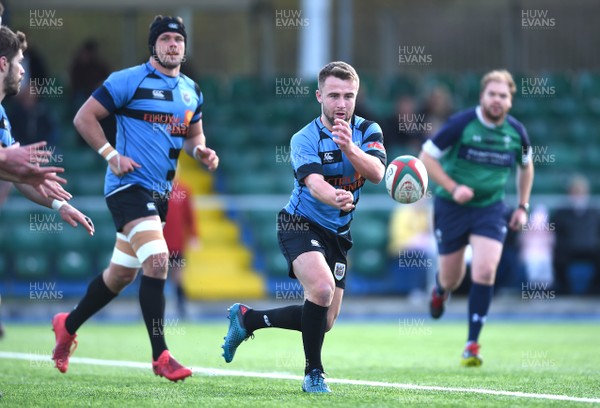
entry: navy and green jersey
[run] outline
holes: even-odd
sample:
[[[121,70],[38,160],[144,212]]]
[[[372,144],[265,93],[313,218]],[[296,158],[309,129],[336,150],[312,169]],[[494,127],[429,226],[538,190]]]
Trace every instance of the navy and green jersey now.
[[[0,146],[5,147],[11,146],[15,141],[11,134],[11,126],[5,111],[4,107],[0,104]]]
[[[489,123],[482,117],[481,108],[477,107],[460,112],[450,118],[437,134],[423,144],[423,150],[433,157],[439,160],[446,173],[458,183],[471,187],[474,191],[474,198],[465,205],[472,206],[486,206],[502,200],[505,194],[505,187],[512,168],[518,165],[526,166],[531,159],[531,146],[525,127],[512,116],[508,116],[499,127]],[[452,199],[451,194],[439,185],[434,193],[443,198]]]
[[[148,63],[116,72],[110,75],[103,85],[94,92],[93,96],[110,112],[115,114],[117,124],[116,149],[120,154],[130,157],[142,167],[118,178],[107,168],[104,191],[105,195],[133,184],[139,185],[153,191],[163,192],[171,190],[177,164],[177,160],[188,132],[189,126],[201,120],[203,97],[196,83],[181,73],[178,77],[169,77],[155,69]]]
[[[323,175],[325,180],[335,188],[341,188],[354,193],[354,205],[358,202],[361,188],[365,182],[365,178],[356,171],[350,161],[333,140],[331,132],[324,126],[321,120],[317,118],[294,135],[291,140],[290,154],[295,176],[294,187],[290,199],[284,209],[289,213],[295,215],[300,215],[336,233],[346,232],[353,217],[353,211],[345,212],[323,203],[312,196],[304,182],[306,176],[314,173]],[[383,143],[383,135],[380,126],[376,123],[355,115],[352,119],[350,124],[353,142],[365,152],[380,159],[382,163],[386,165],[386,153]]]

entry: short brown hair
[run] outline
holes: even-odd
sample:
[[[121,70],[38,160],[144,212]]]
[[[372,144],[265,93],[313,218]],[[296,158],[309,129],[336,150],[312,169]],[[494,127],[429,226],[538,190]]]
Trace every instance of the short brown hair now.
[[[487,73],[482,77],[481,82],[481,90],[482,94],[487,85],[491,82],[503,82],[507,84],[509,88],[511,95],[515,94],[517,90],[516,85],[513,78],[511,74],[508,70],[503,69],[501,70],[494,70]]]
[[[318,78],[318,83],[319,89],[321,89],[325,81],[329,76],[333,76],[343,80],[355,80],[359,85],[359,78],[357,73],[353,67],[347,63],[342,61],[335,61],[327,64],[323,67],[319,73]]]
[[[27,46],[26,38],[25,34],[19,31],[15,33],[9,28],[6,26],[0,26],[0,57],[5,56],[9,62],[16,56],[19,50],[24,51],[26,50]]]

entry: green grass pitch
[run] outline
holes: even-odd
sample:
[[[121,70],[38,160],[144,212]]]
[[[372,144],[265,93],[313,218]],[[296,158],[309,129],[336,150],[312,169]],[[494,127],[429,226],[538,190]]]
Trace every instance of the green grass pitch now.
[[[481,336],[483,367],[466,369],[459,364],[466,333],[466,324],[462,322],[434,322],[428,319],[402,318],[395,322],[375,323],[339,323],[327,334],[323,352],[324,364],[329,378],[391,383],[385,386],[331,382],[331,395],[308,395],[302,392],[300,380],[235,376],[223,372],[213,376],[200,371],[184,382],[174,383],[154,375],[149,367],[150,349],[143,324],[104,324],[89,322],[78,333],[79,346],[73,357],[146,363],[148,368],[125,367],[111,364],[103,366],[80,361],[71,362],[68,373],[60,374],[49,359],[55,340],[49,325],[5,325],[7,335],[0,343],[0,406],[14,407],[83,406],[121,407],[129,406],[260,407],[370,407],[424,406],[539,407],[600,406],[600,328],[597,323],[488,323]],[[304,365],[300,333],[273,329],[257,331],[255,339],[242,343],[232,364],[224,364],[220,346],[227,327],[227,319],[220,323],[191,323],[167,319],[165,331],[170,350],[181,363],[191,367],[293,375],[300,376]],[[534,398],[515,395],[492,395],[452,388],[507,391],[515,393],[548,394],[548,398]],[[550,399],[553,395],[593,399],[587,402]],[[438,389],[411,389],[393,384],[406,384],[442,387]],[[18,354],[21,358],[7,357],[9,352]]]

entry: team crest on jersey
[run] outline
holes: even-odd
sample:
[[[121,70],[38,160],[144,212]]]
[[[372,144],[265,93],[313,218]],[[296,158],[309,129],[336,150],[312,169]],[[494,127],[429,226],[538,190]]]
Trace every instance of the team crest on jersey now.
[[[336,262],[334,269],[334,276],[336,280],[340,281],[344,278],[346,271],[346,265],[342,263],[338,262]]]
[[[181,92],[181,96],[182,100],[186,105],[190,105],[192,102],[192,97],[189,91],[185,90],[182,90]]]

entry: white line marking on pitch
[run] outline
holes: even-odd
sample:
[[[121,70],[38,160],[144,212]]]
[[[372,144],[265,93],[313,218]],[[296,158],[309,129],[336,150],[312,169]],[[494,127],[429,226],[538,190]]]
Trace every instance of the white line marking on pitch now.
[[[331,383],[376,387],[431,391],[471,393],[514,397],[592,403],[600,403],[600,398],[575,397],[551,394],[539,394],[520,392],[483,389],[419,385],[383,382],[328,378],[326,382]],[[213,376],[226,376],[294,380],[302,381],[304,377],[290,374],[253,372],[196,367],[192,367],[193,372]],[[96,359],[92,358],[70,357],[70,363],[119,367],[151,369],[150,363]],[[6,352],[0,351],[0,358],[9,359],[44,361],[50,361],[50,355],[44,356],[37,354]]]

